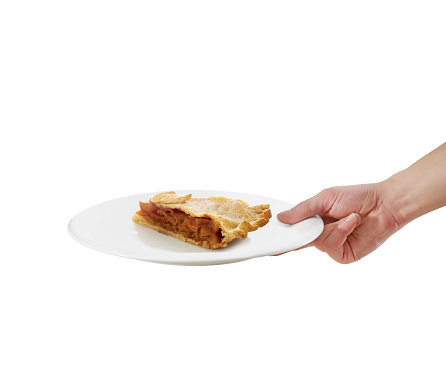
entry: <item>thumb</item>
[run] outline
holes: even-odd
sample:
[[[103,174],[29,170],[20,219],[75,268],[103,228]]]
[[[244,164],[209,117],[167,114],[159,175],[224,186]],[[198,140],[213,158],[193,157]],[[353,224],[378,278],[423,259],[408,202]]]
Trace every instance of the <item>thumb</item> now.
[[[286,224],[294,224],[312,216],[328,212],[331,206],[329,201],[325,195],[321,192],[313,197],[300,203],[291,209],[277,214],[277,219],[282,222]]]

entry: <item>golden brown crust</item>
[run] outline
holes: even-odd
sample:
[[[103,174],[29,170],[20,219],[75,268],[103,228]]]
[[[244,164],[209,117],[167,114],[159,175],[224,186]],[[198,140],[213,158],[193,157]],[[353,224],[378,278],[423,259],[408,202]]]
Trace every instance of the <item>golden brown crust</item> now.
[[[202,198],[194,197],[190,194],[181,195],[171,191],[171,192],[158,193],[151,197],[149,202],[155,204],[158,208],[163,209],[180,210],[192,217],[199,218],[209,218],[216,223],[221,230],[221,242],[216,244],[211,242],[211,244],[205,240],[194,239],[186,236],[177,231],[164,228],[151,221],[144,215],[144,211],[139,211],[131,218],[134,222],[174,237],[183,241],[200,246],[213,249],[227,246],[228,243],[237,238],[246,238],[249,231],[254,231],[268,223],[271,216],[271,212],[268,204],[250,207],[247,203],[241,200],[215,196],[216,197]],[[141,208],[146,203],[140,202]]]

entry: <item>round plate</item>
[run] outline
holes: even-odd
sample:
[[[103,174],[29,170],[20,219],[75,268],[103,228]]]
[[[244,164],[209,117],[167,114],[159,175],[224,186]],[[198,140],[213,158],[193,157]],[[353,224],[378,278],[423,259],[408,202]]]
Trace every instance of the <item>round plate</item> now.
[[[248,233],[248,238],[233,240],[227,247],[211,250],[187,243],[134,223],[131,218],[134,213],[139,210],[139,201],[146,201],[157,192],[133,195],[119,198],[96,205],[83,211],[72,218],[68,225],[68,231],[73,238],[84,246],[103,252],[115,255],[158,263],[184,265],[210,265],[237,262],[263,256],[280,254],[303,246],[311,242],[321,234],[324,225],[321,217],[315,216],[293,225],[287,225],[280,222],[276,219],[277,213],[289,209],[294,206],[290,203],[261,196],[230,192],[197,190],[175,191],[179,194],[185,194],[192,193],[192,196],[199,197],[221,196],[243,200],[251,206],[262,204],[269,204],[272,212],[272,217],[267,225],[253,232]]]

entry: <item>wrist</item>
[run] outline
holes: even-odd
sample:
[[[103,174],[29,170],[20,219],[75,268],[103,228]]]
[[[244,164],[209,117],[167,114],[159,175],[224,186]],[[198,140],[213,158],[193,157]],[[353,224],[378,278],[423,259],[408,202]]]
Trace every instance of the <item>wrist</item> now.
[[[404,171],[402,171],[381,182],[383,200],[388,209],[391,211],[397,223],[399,228],[401,228],[423,214],[421,207],[419,206],[411,188],[411,183]]]

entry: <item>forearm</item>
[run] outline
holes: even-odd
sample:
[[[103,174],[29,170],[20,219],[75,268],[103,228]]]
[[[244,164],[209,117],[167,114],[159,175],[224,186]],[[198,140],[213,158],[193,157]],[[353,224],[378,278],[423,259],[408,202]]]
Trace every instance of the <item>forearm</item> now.
[[[445,143],[406,169],[394,175],[387,180],[383,182],[387,196],[390,200],[395,210],[395,215],[401,227],[413,220],[423,215],[446,205],[446,143]]]

